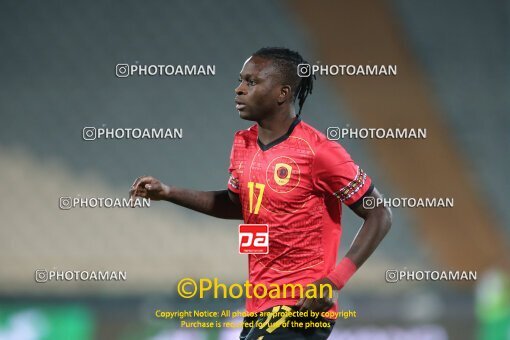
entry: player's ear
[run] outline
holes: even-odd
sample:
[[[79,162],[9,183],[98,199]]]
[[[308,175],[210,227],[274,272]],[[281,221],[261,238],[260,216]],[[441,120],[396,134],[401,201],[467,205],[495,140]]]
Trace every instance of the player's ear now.
[[[291,91],[291,87],[288,85],[283,85],[280,89],[280,93],[278,99],[278,104],[282,104],[286,101],[289,100],[292,93]]]

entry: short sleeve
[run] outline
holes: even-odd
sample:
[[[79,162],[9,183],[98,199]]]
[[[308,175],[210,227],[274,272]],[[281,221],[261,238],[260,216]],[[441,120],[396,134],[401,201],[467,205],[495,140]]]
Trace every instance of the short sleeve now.
[[[229,177],[227,185],[228,190],[229,190],[237,194],[239,194],[240,190],[239,181],[239,163],[236,156],[237,152],[236,151],[236,138],[234,138],[234,142],[232,148],[230,158],[230,163],[228,171],[229,171]]]
[[[326,141],[316,151],[312,172],[314,186],[319,190],[335,196],[346,205],[351,206],[360,200],[365,194],[369,194],[372,190],[373,186],[370,178],[358,165],[354,163],[350,156],[340,144],[330,141]]]

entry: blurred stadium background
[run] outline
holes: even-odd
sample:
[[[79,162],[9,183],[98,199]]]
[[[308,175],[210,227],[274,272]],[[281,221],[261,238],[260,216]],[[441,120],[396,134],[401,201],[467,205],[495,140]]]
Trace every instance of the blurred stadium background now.
[[[229,155],[234,132],[252,125],[239,119],[233,103],[233,92],[243,61],[262,46],[285,46],[300,51],[311,63],[338,64],[398,64],[398,77],[319,77],[314,92],[304,107],[303,119],[325,132],[328,126],[428,128],[427,140],[344,140],[340,141],[373,179],[382,192],[391,197],[455,197],[454,209],[394,209],[394,225],[388,237],[341,294],[340,307],[358,311],[356,319],[338,320],[331,339],[510,339],[510,295],[508,283],[510,224],[508,202],[510,163],[510,3],[506,1],[428,1],[406,0],[354,2],[260,1],[243,3],[236,1],[135,1],[71,2],[51,1],[3,1],[0,13],[0,156],[0,182],[2,189],[0,241],[0,339],[235,339],[240,329],[183,330],[173,321],[155,319],[154,310],[243,308],[243,300],[183,300],[176,295],[175,284],[183,277],[217,277],[223,282],[245,282],[247,259],[237,253],[237,222],[209,218],[166,203],[153,203],[150,209],[58,209],[59,196],[125,197],[134,178],[147,173],[177,186],[208,190],[225,189]],[[84,126],[109,127],[182,127],[185,138],[171,141],[117,140],[83,141],[81,135]],[[215,77],[115,77],[116,63],[217,65]],[[384,282],[386,269],[478,270],[478,279],[473,285],[438,282]],[[36,269],[83,270],[126,270],[127,282],[69,282],[35,283],[33,274]],[[341,254],[345,252],[362,221],[345,208]]]

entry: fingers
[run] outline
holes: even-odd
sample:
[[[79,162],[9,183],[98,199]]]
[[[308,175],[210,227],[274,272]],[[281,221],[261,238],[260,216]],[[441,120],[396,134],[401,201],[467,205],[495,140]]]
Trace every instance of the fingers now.
[[[295,306],[296,307],[299,309],[303,304],[305,300],[305,298],[300,298],[297,302]]]
[[[308,309],[308,299],[306,298],[302,298],[297,302],[300,304],[295,306],[299,308],[298,309],[299,311],[303,311],[307,309]]]
[[[133,199],[135,196],[137,186],[140,179],[144,177],[143,176],[141,177],[136,178],[132,185],[131,185],[129,193],[130,198]]]
[[[134,188],[139,180],[147,176],[139,176],[141,177],[137,177],[133,183],[131,187],[132,188]]]
[[[135,191],[135,197],[148,198],[148,190],[147,190],[143,187],[138,187]]]
[[[333,302],[328,299],[316,298],[301,298],[296,305],[299,311],[303,311],[310,310],[316,312],[324,312],[329,310],[334,304]]]
[[[145,187],[141,185],[144,184],[152,179],[152,177],[148,176],[141,176],[137,178],[133,183],[130,190],[130,196],[133,197],[133,195],[137,193],[141,186],[142,186],[143,189]]]
[[[132,185],[129,192],[130,198],[133,202],[137,198],[135,197],[149,198],[149,194],[147,188],[154,179],[155,178],[153,178],[149,176],[141,176],[136,179]]]
[[[318,311],[321,309],[317,299],[311,298],[306,298],[303,304],[300,308],[300,311],[312,310],[313,311]]]
[[[311,310],[316,311],[317,306],[316,305],[316,299],[306,298],[301,307],[300,306],[300,311],[302,311]]]
[[[332,306],[333,308],[334,303],[332,301],[328,300],[324,300],[324,302],[320,307],[320,312],[324,312],[328,311]]]

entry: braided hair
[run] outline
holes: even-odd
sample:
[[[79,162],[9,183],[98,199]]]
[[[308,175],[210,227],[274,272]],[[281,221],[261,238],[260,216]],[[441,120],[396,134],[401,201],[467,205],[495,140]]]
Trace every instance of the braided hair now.
[[[302,76],[298,75],[298,65],[303,64],[309,64],[299,53],[286,48],[276,47],[266,47],[260,49],[253,54],[253,56],[257,56],[262,58],[271,60],[280,73],[281,74],[283,83],[291,86],[293,93],[293,101],[298,100],[299,109],[297,116],[299,117],[301,113],[303,105],[307,98],[312,92],[315,76],[311,74],[307,76]]]

